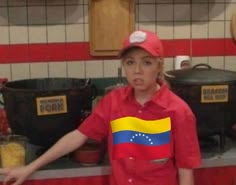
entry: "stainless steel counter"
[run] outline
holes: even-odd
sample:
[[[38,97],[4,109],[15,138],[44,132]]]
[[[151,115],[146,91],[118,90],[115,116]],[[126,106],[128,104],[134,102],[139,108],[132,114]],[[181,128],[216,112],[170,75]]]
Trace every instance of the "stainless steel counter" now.
[[[28,179],[47,179],[60,178],[64,178],[83,177],[96,176],[109,175],[110,173],[110,166],[108,165],[99,165],[95,166],[90,166],[84,167],[86,166],[80,166],[72,168],[56,169],[43,169],[36,172]]]
[[[235,140],[234,142],[230,142],[229,145],[226,145],[226,150],[224,152],[220,152],[212,155],[210,156],[208,156],[203,153],[202,156],[202,164],[201,168],[214,167],[232,166],[234,166],[234,164],[236,168],[236,142]]]
[[[94,176],[109,175],[111,169],[109,164],[105,162],[103,162],[100,164],[92,166],[88,166],[82,165],[77,162],[74,161],[67,157],[65,157],[51,163],[40,170],[34,173],[30,178],[31,179],[46,179],[61,178],[84,177]],[[202,156],[202,166],[199,168],[221,167],[228,166],[235,166],[236,169],[236,142],[231,142],[230,145],[226,146],[225,152],[209,153],[203,153]],[[0,177],[1,181],[2,177]]]
[[[74,162],[66,158],[65,159],[61,159],[50,164],[43,169],[35,173],[31,178],[32,179],[40,179],[57,178],[78,177],[90,176],[109,175],[111,170],[109,164],[101,164],[94,166],[83,166],[76,162]],[[236,167],[236,143],[231,143],[230,146],[227,145],[226,151],[221,153],[213,154],[214,153],[209,154],[203,153],[202,164],[201,168],[219,167],[230,166],[235,165],[235,169]]]

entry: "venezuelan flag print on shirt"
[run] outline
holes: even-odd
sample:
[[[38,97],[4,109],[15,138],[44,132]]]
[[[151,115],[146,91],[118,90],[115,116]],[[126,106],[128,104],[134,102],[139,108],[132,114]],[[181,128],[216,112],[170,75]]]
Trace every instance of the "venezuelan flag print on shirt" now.
[[[171,121],[170,117],[165,118],[157,120],[144,120],[134,117],[124,117],[112,121],[111,126],[113,138],[113,159],[132,157],[139,159],[150,160],[158,159],[170,157],[171,153],[170,143],[171,129]]]

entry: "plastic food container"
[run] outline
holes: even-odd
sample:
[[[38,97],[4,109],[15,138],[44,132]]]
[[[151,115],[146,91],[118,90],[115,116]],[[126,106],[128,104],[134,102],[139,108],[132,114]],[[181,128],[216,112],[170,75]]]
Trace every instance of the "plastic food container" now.
[[[25,136],[17,135],[10,135],[6,136],[1,136],[0,154],[1,158],[1,164],[2,168],[8,168],[21,166],[25,165],[26,161],[26,142],[27,140]]]
[[[99,143],[91,140],[87,142],[82,146],[73,152],[73,154],[74,160],[78,162],[82,165],[86,166],[90,166],[95,165],[102,161],[105,152],[104,147],[105,147],[103,143]]]

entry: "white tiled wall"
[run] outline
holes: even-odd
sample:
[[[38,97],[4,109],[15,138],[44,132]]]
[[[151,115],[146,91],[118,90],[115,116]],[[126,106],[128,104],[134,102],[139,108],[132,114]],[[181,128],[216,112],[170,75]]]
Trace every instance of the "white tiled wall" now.
[[[33,63],[29,65],[30,69],[30,76],[33,78],[48,77],[49,75],[49,70],[48,70],[49,68],[48,63]]]
[[[0,0],[0,44],[18,44],[78,42],[85,42],[89,41],[88,26],[88,6],[89,0]],[[143,28],[152,30],[157,32],[162,39],[184,39],[231,38],[230,27],[230,22],[232,14],[236,9],[236,0],[136,0],[136,28]],[[70,61],[50,62],[11,64],[0,64],[0,77],[6,77],[12,80],[26,78],[49,77],[77,77],[81,78],[86,77],[90,77],[94,78],[101,77],[113,77],[117,76],[117,68],[121,66],[119,60],[94,60],[92,61]],[[207,57],[192,57],[192,64],[205,63],[217,68],[236,70],[236,56],[221,56]],[[174,58],[165,58],[165,70],[171,70],[174,66]]]
[[[12,65],[11,69],[12,79],[13,80],[22,79],[26,79],[30,78],[30,68],[29,66],[31,65],[24,63],[20,63],[22,64],[16,64]]]
[[[83,78],[86,76],[85,70],[86,72],[85,67],[85,61],[74,61],[72,62],[67,62],[68,66],[68,77],[72,77]]]

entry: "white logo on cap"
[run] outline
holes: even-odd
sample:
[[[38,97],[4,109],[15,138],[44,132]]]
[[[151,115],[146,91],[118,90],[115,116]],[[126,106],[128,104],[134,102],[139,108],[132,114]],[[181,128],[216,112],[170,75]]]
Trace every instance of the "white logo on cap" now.
[[[132,33],[129,38],[129,42],[132,43],[140,43],[145,41],[147,37],[147,34],[145,32],[139,31],[135,31],[137,32]]]

